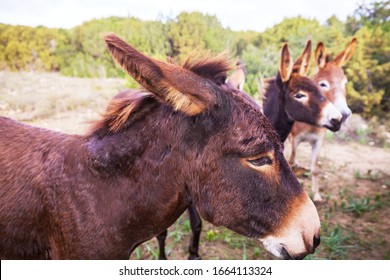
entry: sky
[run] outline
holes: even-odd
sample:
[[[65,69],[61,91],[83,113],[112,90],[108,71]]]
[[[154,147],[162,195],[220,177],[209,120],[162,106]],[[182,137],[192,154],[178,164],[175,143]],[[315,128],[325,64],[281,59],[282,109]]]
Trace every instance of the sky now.
[[[243,30],[252,30],[260,32],[280,22],[287,17],[292,17],[300,15],[306,18],[316,19],[323,23],[332,15],[336,15],[339,19],[344,21],[358,6],[364,0],[232,0],[0,0],[0,23],[34,26],[43,25],[48,27],[71,28],[91,19],[113,16],[127,17],[131,16],[146,20],[153,20],[167,18],[173,18],[181,12],[199,11],[203,13],[216,16],[225,28],[229,28],[236,31]]]

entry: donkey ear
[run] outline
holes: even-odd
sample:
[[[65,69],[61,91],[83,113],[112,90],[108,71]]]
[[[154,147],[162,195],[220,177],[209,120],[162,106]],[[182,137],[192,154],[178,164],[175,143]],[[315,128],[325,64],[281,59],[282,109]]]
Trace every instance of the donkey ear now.
[[[319,69],[322,69],[326,64],[326,55],[327,57],[325,50],[324,44],[321,42],[320,41],[317,45],[315,52],[315,60],[317,65]]]
[[[340,67],[344,66],[350,59],[352,56],[354,52],[355,48],[357,44],[357,39],[354,37],[351,41],[346,47],[333,61]]]
[[[201,113],[216,103],[216,99],[212,92],[212,85],[205,79],[194,73],[175,64],[162,62],[148,57],[138,51],[114,34],[111,33],[104,36],[107,47],[113,57],[124,70],[131,76],[142,86],[152,93],[161,101],[169,104],[176,110],[192,116]]]
[[[176,64],[175,60],[173,60],[175,59],[169,56],[167,56],[166,59],[168,63],[172,64]]]
[[[279,66],[279,71],[281,78],[282,82],[285,82],[289,80],[291,76],[293,67],[293,60],[290,53],[288,49],[288,45],[289,44],[285,43],[282,48],[281,54],[281,58]]]
[[[310,62],[312,45],[311,40],[308,40],[305,47],[304,51],[302,53],[298,58],[294,64],[293,69],[293,73],[297,73],[302,76],[306,76],[310,69]]]

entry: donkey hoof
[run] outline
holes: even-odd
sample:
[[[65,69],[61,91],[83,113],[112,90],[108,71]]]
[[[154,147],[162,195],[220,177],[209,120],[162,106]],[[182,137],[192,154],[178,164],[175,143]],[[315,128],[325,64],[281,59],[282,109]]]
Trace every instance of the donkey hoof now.
[[[188,258],[188,260],[202,260],[200,256],[198,255],[190,255]]]
[[[319,203],[319,204],[323,202],[324,202],[324,201],[319,193],[315,193],[313,199],[313,200],[315,203]]]

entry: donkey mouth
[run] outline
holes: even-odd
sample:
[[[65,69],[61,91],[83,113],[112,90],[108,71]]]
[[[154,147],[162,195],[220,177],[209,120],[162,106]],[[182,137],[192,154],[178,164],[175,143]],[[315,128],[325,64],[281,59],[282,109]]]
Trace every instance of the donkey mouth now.
[[[280,247],[275,251],[271,250],[270,252],[275,256],[281,259],[286,260],[302,260],[309,254],[315,253],[314,252],[314,248],[312,251],[308,252],[301,253],[299,254],[291,255],[288,251],[284,246],[283,244],[279,244]]]
[[[333,119],[330,122],[330,124],[326,124],[325,127],[330,130],[334,132],[338,131],[339,130],[341,126],[341,122],[337,120]]]
[[[347,114],[343,113],[342,116],[341,123],[345,122],[349,117],[351,114]]]
[[[283,247],[281,251],[281,253],[282,259],[287,260],[303,260],[306,256],[308,254],[302,253],[304,254],[297,255],[293,257],[289,254],[287,250]]]
[[[291,260],[293,259],[285,248],[283,247],[280,253],[281,253],[281,258],[285,260]]]
[[[278,243],[271,239],[265,240],[260,239],[260,240],[267,251],[274,255],[275,257],[286,260],[301,260],[305,258],[308,254],[310,254],[314,253],[314,246],[312,249],[305,252],[296,253],[292,253],[288,250],[286,245],[283,243]]]

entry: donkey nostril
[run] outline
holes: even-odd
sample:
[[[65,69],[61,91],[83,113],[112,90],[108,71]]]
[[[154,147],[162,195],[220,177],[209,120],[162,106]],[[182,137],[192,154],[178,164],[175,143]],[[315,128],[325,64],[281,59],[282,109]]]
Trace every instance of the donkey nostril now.
[[[341,118],[342,122],[346,120],[351,114],[350,112],[346,113],[342,113],[342,120]]]
[[[315,235],[313,238],[313,243],[314,249],[318,247],[320,243],[321,240],[319,235],[317,238]]]
[[[336,126],[340,124],[340,120],[336,119],[334,119],[334,118],[330,120],[330,123],[334,126]]]

